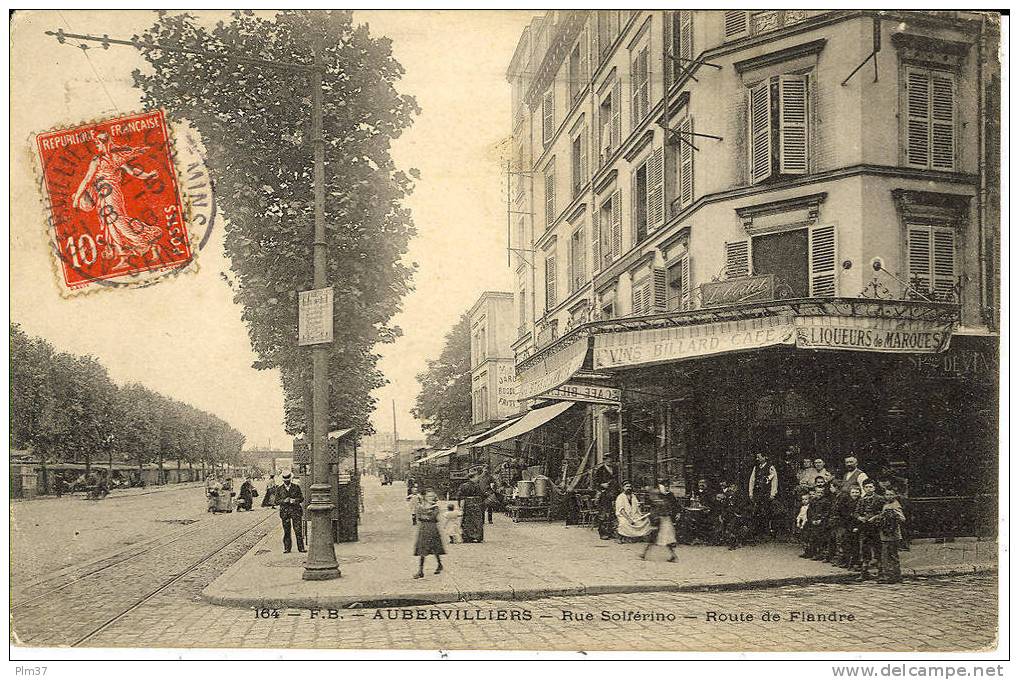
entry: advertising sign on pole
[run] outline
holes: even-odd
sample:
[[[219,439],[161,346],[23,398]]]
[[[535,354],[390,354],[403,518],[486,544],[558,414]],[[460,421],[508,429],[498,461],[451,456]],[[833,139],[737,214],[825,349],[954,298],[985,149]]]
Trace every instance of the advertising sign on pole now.
[[[299,345],[303,346],[329,343],[333,342],[333,289],[330,287],[299,292]]]

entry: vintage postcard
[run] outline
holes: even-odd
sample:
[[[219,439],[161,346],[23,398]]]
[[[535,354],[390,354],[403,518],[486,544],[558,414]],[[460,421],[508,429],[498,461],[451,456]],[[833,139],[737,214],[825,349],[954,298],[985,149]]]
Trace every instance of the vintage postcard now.
[[[1001,117],[1007,17],[995,11],[838,9],[685,10],[679,9],[14,11],[10,17],[10,656],[73,659],[104,653],[203,658],[229,648],[234,655],[416,651],[432,657],[483,652],[841,655],[912,653],[911,663],[962,652],[968,675],[990,675],[1009,651],[1000,588],[1007,583],[1007,479],[1001,465],[1002,248]],[[910,668],[874,668],[874,674],[915,675]]]

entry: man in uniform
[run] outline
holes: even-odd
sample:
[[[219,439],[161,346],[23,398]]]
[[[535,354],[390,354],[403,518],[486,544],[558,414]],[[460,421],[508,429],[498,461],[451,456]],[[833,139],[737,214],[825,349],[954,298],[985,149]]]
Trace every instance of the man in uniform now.
[[[284,553],[291,553],[291,526],[295,535],[299,552],[306,552],[304,542],[302,521],[303,515],[303,493],[300,486],[292,480],[292,473],[288,471],[282,475],[283,485],[276,488],[277,499],[280,505],[279,511],[284,531],[283,542]]]

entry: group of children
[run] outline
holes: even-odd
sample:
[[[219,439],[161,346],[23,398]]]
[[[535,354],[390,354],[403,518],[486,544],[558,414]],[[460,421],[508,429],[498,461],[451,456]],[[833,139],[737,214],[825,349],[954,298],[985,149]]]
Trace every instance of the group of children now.
[[[898,551],[903,537],[902,529],[906,518],[892,479],[875,480],[866,478],[861,484],[844,485],[837,481],[817,476],[814,488],[802,492],[800,509],[795,520],[795,529],[804,547],[801,557],[830,563],[840,567],[859,571],[861,581],[870,578],[873,567],[877,565],[879,582],[896,583],[902,581]]]

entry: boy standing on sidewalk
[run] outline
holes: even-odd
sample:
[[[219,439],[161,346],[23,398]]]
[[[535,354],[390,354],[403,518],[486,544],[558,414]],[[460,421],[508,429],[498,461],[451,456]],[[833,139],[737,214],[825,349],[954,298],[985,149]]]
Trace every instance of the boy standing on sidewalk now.
[[[880,549],[879,582],[884,583],[901,583],[901,571],[898,551],[900,542],[902,538],[902,527],[906,519],[903,509],[893,488],[889,488],[885,497],[881,512],[876,521],[879,527]]]
[[[885,501],[884,497],[877,494],[875,480],[867,479],[863,484],[863,494],[857,504],[855,516],[860,526],[860,537],[859,537],[861,569],[860,576],[861,581],[869,579],[871,566],[880,561],[880,533],[878,523],[878,519],[883,509]]]

